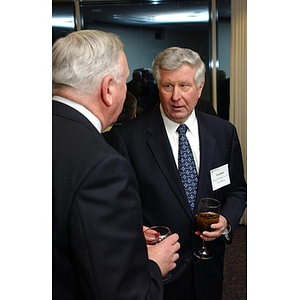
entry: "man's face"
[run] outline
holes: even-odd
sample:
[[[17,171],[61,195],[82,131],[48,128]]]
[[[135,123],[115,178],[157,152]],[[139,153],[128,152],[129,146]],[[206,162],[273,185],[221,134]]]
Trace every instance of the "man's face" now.
[[[169,71],[162,68],[160,73],[161,77],[159,89],[160,99],[164,111],[168,118],[174,122],[178,123],[182,123],[186,121],[192,112],[196,105],[201,94],[204,84],[202,84],[198,89],[194,77],[195,71],[192,67],[188,65],[184,65],[184,66],[174,71]]]

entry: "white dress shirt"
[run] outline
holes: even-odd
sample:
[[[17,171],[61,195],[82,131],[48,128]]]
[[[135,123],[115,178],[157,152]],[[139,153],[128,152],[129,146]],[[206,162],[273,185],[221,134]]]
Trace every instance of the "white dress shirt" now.
[[[82,114],[95,126],[97,130],[101,133],[101,124],[99,119],[87,109],[82,105],[69,99],[54,95],[52,98],[54,100],[65,104],[73,108]]]
[[[188,128],[186,135],[189,142],[192,150],[197,171],[199,176],[200,164],[200,145],[199,136],[198,123],[194,110],[189,118],[184,123]],[[169,140],[177,167],[178,169],[178,160],[179,134],[176,130],[180,124],[174,122],[167,118],[167,117],[163,110],[162,106],[160,104],[160,109],[165,127]]]

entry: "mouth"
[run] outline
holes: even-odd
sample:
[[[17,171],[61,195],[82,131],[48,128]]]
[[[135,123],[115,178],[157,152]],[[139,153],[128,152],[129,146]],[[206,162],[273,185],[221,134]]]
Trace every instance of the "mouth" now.
[[[173,104],[172,109],[176,110],[180,110],[184,108],[184,106],[176,106],[174,105]]]

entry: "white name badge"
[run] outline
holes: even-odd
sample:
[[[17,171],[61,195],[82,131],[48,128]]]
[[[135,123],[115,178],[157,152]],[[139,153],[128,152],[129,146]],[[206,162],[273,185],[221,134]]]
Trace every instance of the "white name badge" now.
[[[228,168],[228,164],[226,164],[224,165],[219,167],[211,170],[210,172],[212,185],[213,191],[214,191],[225,186],[230,184],[230,180]]]

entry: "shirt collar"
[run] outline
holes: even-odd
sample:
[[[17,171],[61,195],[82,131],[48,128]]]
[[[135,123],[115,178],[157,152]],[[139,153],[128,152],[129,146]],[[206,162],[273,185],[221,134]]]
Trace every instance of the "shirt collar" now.
[[[183,123],[187,125],[187,126],[192,135],[195,136],[198,134],[198,124],[195,112],[195,110],[194,109],[188,119]],[[167,132],[173,133],[176,132],[177,129],[180,124],[172,121],[167,117],[163,109],[161,103],[160,105],[160,111],[166,128]]]
[[[53,96],[53,100],[63,103],[73,108],[85,116],[94,126],[101,134],[101,124],[99,119],[87,109],[82,105],[69,99],[63,97],[57,96]]]

